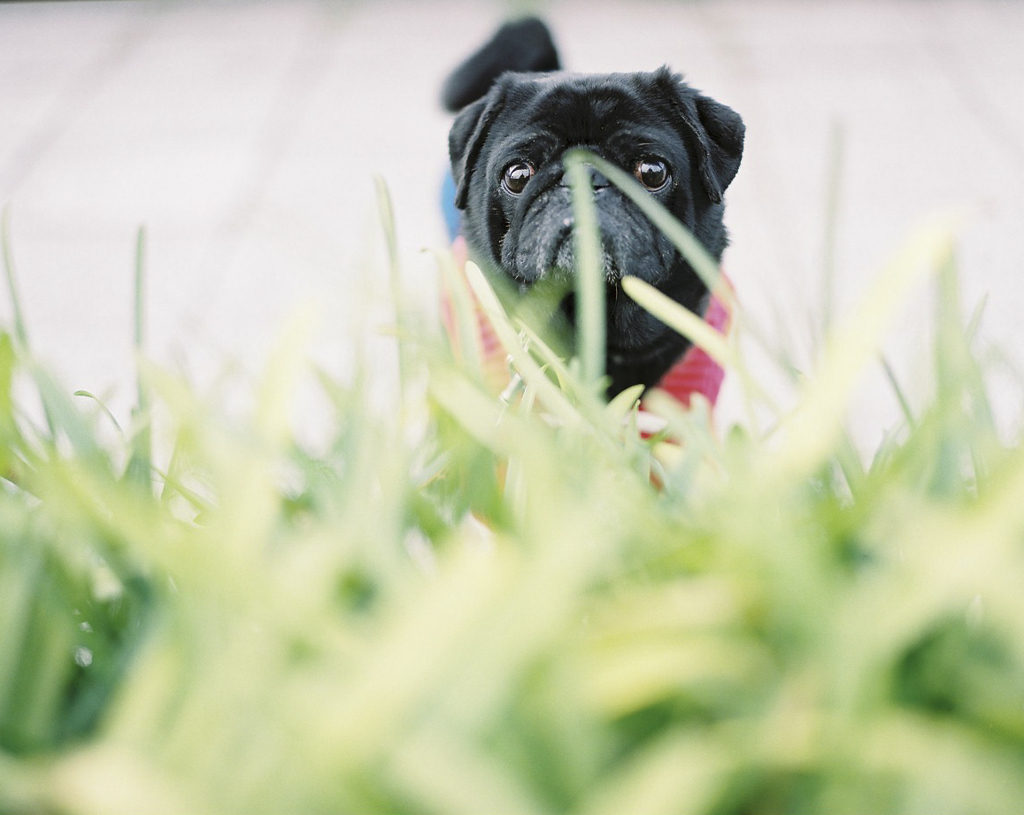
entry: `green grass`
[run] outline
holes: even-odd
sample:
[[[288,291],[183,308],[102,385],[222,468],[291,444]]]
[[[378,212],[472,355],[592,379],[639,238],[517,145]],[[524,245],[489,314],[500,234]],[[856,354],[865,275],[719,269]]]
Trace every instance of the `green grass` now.
[[[835,323],[817,372],[806,378],[790,411],[770,405],[734,341],[714,350],[729,364],[752,411],[778,412],[769,435],[754,423],[711,430],[705,410],[683,415],[666,403],[667,440],[641,439],[627,398],[605,406],[595,395],[594,336],[580,338],[586,364],[564,364],[503,306],[472,267],[467,284],[492,316],[524,385],[508,405],[489,392],[470,348],[457,365],[426,314],[409,309],[395,280],[403,384],[393,411],[371,404],[367,365],[351,384],[334,381],[307,363],[301,323],[284,332],[245,417],[230,414],[168,370],[143,365],[137,410],[122,433],[95,400],[69,395],[32,357],[7,254],[16,325],[0,338],[0,667],[0,812],[7,813],[640,813],[1007,813],[1024,801],[1024,450],[999,438],[975,353],[974,326],[962,327],[952,262],[953,224],[936,220],[915,234],[856,312]],[[879,339],[901,298],[930,273],[939,279],[933,390],[916,401],[896,387],[907,416],[867,462],[856,455],[843,427],[850,394],[863,368],[876,364]],[[315,450],[297,441],[289,414],[297,384],[312,380],[334,408],[327,437]],[[690,317],[633,282],[632,293],[701,341]],[[464,320],[470,290],[447,268]]]

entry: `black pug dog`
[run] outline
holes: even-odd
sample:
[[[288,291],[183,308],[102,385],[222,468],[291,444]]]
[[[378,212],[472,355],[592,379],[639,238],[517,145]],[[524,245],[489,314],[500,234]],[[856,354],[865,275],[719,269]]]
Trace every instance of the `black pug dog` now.
[[[572,148],[583,147],[630,173],[695,235],[711,255],[719,261],[728,240],[723,218],[723,193],[735,177],[741,161],[745,129],[741,117],[730,108],[698,92],[665,67],[650,73],[578,74],[560,71],[557,53],[544,23],[532,18],[502,26],[495,37],[454,71],[444,87],[443,102],[457,115],[449,135],[450,159],[456,187],[455,206],[462,211],[462,229],[473,257],[486,269],[503,274],[525,291],[544,279],[571,274],[574,264],[571,194],[563,173],[563,155]],[[638,276],[689,309],[702,313],[710,296],[704,283],[671,244],[614,185],[592,170],[607,286],[607,351],[608,397],[636,384],[654,386],[686,351],[689,343],[618,290],[624,275]],[[571,323],[574,296],[569,292],[560,303]]]

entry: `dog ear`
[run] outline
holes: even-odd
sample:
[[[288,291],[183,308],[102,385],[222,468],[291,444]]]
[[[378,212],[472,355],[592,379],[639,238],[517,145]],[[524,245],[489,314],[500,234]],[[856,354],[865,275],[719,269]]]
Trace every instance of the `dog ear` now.
[[[699,120],[708,136],[708,148],[702,171],[703,179],[712,200],[716,203],[721,203],[723,193],[735,178],[741,162],[745,133],[745,126],[740,115],[727,106],[703,95],[697,95],[696,106]]]
[[[744,143],[745,127],[741,117],[729,107],[701,94],[686,84],[679,75],[672,74],[666,67],[657,72],[656,79],[661,83],[671,83],[672,89],[671,95],[676,109],[687,130],[695,137],[699,149],[698,164],[702,182],[711,201],[715,204],[722,203],[724,192],[736,175],[741,161]]]
[[[504,107],[505,101],[504,85],[499,81],[486,96],[463,109],[456,118],[449,133],[449,151],[453,175],[456,185],[455,207],[465,210],[472,170],[478,159],[489,129]]]

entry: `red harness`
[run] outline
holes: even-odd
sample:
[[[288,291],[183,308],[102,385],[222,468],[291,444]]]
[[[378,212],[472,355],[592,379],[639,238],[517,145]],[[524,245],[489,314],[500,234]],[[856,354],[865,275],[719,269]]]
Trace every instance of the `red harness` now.
[[[656,386],[688,408],[693,394],[699,394],[705,397],[713,407],[716,403],[725,371],[700,347],[691,345],[681,358],[666,373]],[[726,303],[713,295],[703,315],[705,321],[723,335],[727,335],[731,327],[732,315]]]

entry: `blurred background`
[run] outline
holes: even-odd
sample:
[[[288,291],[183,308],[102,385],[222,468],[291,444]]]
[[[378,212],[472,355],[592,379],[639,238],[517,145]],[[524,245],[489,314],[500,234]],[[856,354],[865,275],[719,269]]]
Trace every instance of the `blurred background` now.
[[[381,175],[393,195],[404,276],[426,310],[433,309],[435,265],[424,249],[445,246],[439,199],[450,119],[437,100],[446,73],[509,15],[538,11],[551,23],[566,66],[579,71],[649,70],[667,63],[700,89],[740,111],[747,123],[747,149],[726,210],[733,241],[724,261],[750,320],[801,369],[808,369],[827,313],[843,315],[923,217],[956,206],[967,212],[959,253],[965,312],[986,298],[982,343],[998,357],[992,369],[1005,425],[1020,422],[1024,273],[1024,3],[1007,0],[869,2],[865,0],[708,0],[704,2],[349,2],[317,0],[210,1],[108,0],[107,2],[0,3],[0,205],[8,208],[12,252],[33,347],[72,389],[89,389],[123,412],[132,400],[132,286],[136,232],[146,225],[148,354],[203,381],[232,360],[244,370],[257,370],[284,318],[311,302],[321,315],[313,356],[333,374],[351,371],[354,343],[386,320],[386,273],[373,178]],[[892,334],[886,356],[910,393],[926,380],[930,297],[921,289]],[[880,371],[869,375],[852,417],[855,433],[870,447],[900,412]],[[11,325],[12,303],[0,294],[0,324]],[[727,384],[722,407],[728,421],[738,397]]]

